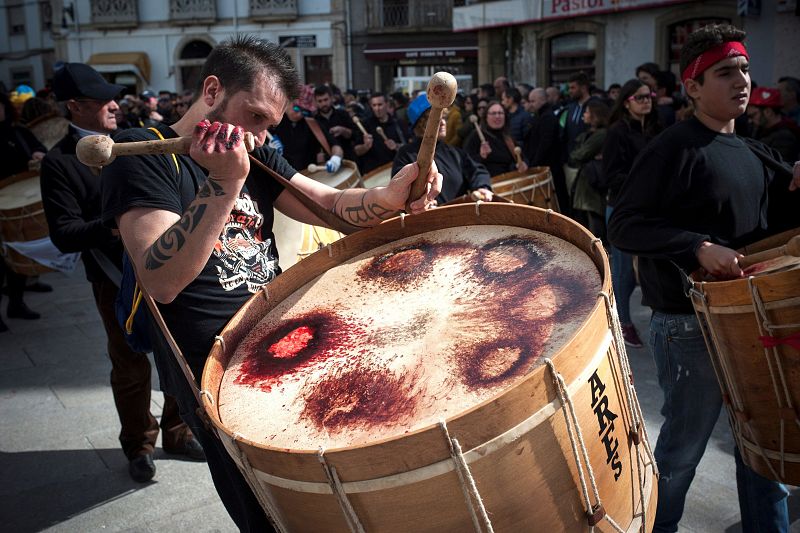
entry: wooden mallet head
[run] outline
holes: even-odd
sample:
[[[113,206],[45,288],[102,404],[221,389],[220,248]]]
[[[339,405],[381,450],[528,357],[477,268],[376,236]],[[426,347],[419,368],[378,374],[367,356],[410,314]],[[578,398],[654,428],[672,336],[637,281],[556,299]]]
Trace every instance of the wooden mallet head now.
[[[453,75],[446,72],[437,72],[432,77],[427,86],[426,94],[431,107],[424,134],[418,154],[417,162],[419,169],[419,173],[411,189],[407,204],[408,211],[408,204],[424,195],[426,191],[426,179],[433,160],[441,120],[444,109],[453,104],[457,91],[457,82]]]

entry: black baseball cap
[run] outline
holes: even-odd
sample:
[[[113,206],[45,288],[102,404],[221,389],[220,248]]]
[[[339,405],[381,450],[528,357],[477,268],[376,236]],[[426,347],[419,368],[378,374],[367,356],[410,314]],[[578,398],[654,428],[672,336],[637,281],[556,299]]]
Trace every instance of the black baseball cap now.
[[[52,88],[58,101],[64,101],[75,98],[86,98],[104,101],[113,99],[120,94],[125,87],[107,82],[97,71],[90,66],[82,63],[65,63],[63,67],[56,71],[53,79]]]

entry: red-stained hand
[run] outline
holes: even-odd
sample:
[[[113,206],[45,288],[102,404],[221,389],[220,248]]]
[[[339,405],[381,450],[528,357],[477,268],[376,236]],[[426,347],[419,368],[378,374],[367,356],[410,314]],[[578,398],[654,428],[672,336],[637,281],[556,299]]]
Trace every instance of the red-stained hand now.
[[[734,250],[720,245],[704,242],[697,250],[696,255],[699,263],[705,270],[716,278],[721,280],[725,280],[742,278],[745,275],[737,262],[744,256]]]
[[[207,119],[197,124],[193,132],[190,156],[199,164],[209,171],[209,177],[219,181],[229,180],[244,181],[250,171],[250,161],[243,142],[244,131],[241,127],[217,122],[211,124]]]

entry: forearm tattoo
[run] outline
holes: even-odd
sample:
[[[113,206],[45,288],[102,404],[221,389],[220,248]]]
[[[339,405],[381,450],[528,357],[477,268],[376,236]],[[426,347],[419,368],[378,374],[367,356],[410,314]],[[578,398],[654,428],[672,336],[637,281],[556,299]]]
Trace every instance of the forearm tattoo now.
[[[221,196],[225,195],[224,190],[221,185],[214,180],[210,178],[199,188],[198,194],[198,198],[208,198],[212,196]]]
[[[369,190],[362,193],[359,205],[344,205],[343,200],[345,191],[341,191],[336,197],[332,211],[342,219],[354,225],[363,227],[372,225],[372,222],[376,220],[385,220],[392,217],[396,211],[376,203],[378,202],[367,203],[366,197]]]
[[[197,203],[191,205],[178,222],[165,231],[163,235],[152,245],[148,251],[145,266],[147,270],[155,270],[161,267],[172,257],[179,252],[186,242],[186,238],[199,224],[206,210],[207,205],[203,203]]]

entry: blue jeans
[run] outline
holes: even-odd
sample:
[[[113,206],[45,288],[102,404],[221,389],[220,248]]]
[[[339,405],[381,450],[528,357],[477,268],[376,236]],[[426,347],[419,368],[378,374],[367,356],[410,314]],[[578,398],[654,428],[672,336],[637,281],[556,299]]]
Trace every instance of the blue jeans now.
[[[636,284],[635,276],[633,266],[633,256],[623,252],[611,246],[611,262],[612,285],[614,293],[620,321],[623,324],[632,324],[630,312],[630,298],[635,288]],[[608,205],[606,208],[606,222],[607,224],[614,207]]]
[[[654,528],[655,532],[675,532],[684,510],[685,498],[722,407],[721,393],[696,316],[653,312],[650,325],[649,345],[656,364],[659,384],[665,397],[661,412],[665,418],[656,445],[654,453],[659,470],[658,502]],[[743,532],[788,532],[787,490],[782,484],[762,477],[743,464],[737,448],[735,452],[737,484]]]

